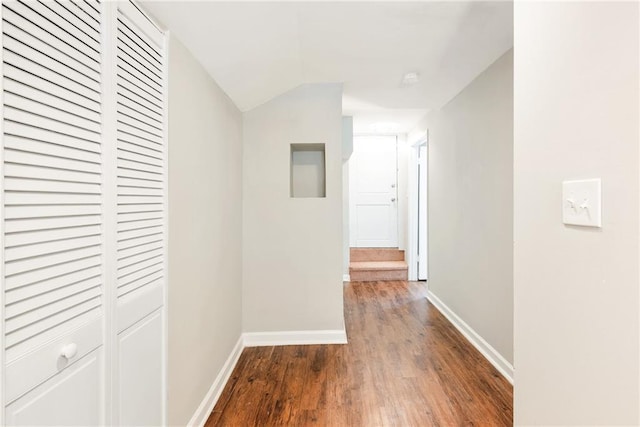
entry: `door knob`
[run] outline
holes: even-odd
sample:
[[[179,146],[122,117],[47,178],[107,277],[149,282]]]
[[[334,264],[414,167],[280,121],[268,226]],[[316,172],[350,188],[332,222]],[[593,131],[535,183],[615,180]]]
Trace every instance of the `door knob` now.
[[[395,198],[391,198],[391,202],[395,202],[397,200]]]
[[[68,360],[74,358],[77,353],[77,344],[73,343],[70,343],[62,347],[60,354],[63,357]]]
[[[396,186],[396,184],[392,184],[391,187],[391,188],[395,188]]]

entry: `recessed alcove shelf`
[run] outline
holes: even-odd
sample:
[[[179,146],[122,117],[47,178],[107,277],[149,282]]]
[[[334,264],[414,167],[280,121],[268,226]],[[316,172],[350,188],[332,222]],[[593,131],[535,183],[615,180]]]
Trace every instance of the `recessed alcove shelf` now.
[[[324,143],[302,143],[300,144],[291,144],[290,153],[290,197],[295,198],[322,198],[326,197],[325,147]]]

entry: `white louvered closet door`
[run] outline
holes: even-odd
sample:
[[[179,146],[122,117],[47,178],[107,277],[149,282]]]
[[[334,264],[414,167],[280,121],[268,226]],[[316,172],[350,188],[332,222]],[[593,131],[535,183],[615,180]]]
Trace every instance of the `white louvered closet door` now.
[[[3,395],[6,423],[10,425],[95,425],[103,422],[104,296],[104,238],[102,181],[103,177],[101,15],[99,2],[78,0],[61,2],[7,1],[2,4],[3,119],[2,123],[3,211],[2,228],[3,238],[4,380]]]
[[[165,161],[166,151],[164,134],[165,110],[165,36],[130,2],[118,3],[117,18],[117,197],[117,376],[116,380],[118,399],[116,407],[117,418],[120,425],[160,425],[163,421],[164,406],[163,389],[163,353],[165,265]]]
[[[165,423],[165,346],[166,158],[165,129],[166,60],[164,35],[131,1],[103,2],[96,0],[19,0],[2,2],[2,208],[0,220],[2,238],[2,339],[0,397],[4,409],[0,421],[14,426],[92,425],[157,426]]]

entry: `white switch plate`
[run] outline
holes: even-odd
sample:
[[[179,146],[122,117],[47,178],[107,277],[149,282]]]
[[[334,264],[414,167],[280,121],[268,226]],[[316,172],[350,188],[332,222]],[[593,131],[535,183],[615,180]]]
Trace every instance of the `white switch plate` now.
[[[563,220],[564,224],[584,226],[601,227],[601,179],[594,179],[570,181],[563,181],[562,202]]]

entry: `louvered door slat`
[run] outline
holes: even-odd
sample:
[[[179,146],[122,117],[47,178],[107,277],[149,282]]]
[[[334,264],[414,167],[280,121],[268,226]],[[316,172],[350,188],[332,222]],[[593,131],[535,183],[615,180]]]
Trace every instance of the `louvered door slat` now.
[[[123,52],[119,54],[117,63],[118,69],[118,76],[125,82],[130,83],[140,89],[146,94],[156,98],[162,95],[161,88],[156,80],[157,77],[136,63],[135,59]]]
[[[163,233],[162,226],[157,226],[152,225],[145,227],[139,227],[128,230],[124,230],[120,231],[118,235],[119,239],[118,241],[124,241],[128,239],[131,239],[146,235],[153,234]]]
[[[128,111],[126,112],[119,112],[117,118],[118,122],[122,123],[140,130],[156,137],[163,138],[162,129],[151,125],[147,123],[144,118],[131,116],[127,115]]]
[[[89,129],[96,131],[100,131],[100,122],[101,118],[99,113],[73,103],[68,100],[55,95],[49,94],[20,82],[15,80],[7,79],[4,85],[5,92],[20,96],[31,100],[38,99],[44,105],[54,108],[71,115],[74,115],[80,119],[88,121],[93,124]]]
[[[161,106],[162,101],[161,98],[162,93],[154,83],[153,79],[157,77],[151,73],[152,72],[145,68],[137,68],[131,63],[135,60],[129,55],[124,55],[123,53],[119,66],[118,76],[122,79],[122,83],[127,85],[129,87],[135,87],[134,91],[140,90],[149,96],[151,101],[155,101]]]
[[[121,43],[120,47],[132,58],[135,58],[143,66],[159,78],[162,76],[162,71],[160,67],[160,63],[150,55],[134,41],[126,31],[121,28],[118,31],[118,39]]]
[[[146,149],[145,154],[150,156],[154,156],[162,159],[163,155],[161,139],[147,135],[140,136],[133,133],[132,132],[140,133],[125,124],[119,123],[122,128],[118,131],[117,138],[119,141],[138,146]]]
[[[90,120],[83,116],[67,112],[57,107],[52,106],[39,100],[37,95],[33,94],[29,97],[11,92],[10,89],[5,89],[4,100],[5,106],[9,106],[21,111],[26,111],[41,118],[45,118],[64,123],[65,125],[73,127],[72,131],[78,132],[74,136],[82,135],[83,139],[88,139],[95,142],[99,137],[101,131],[101,127],[100,123]]]
[[[122,97],[118,97],[118,113],[126,116],[133,120],[133,123],[136,123],[140,125],[146,125],[159,131],[162,132],[163,127],[162,125],[162,121],[152,117],[149,115],[136,109],[134,103]]]
[[[160,189],[164,188],[163,183],[158,180],[146,180],[131,178],[123,177],[119,177],[117,181],[118,181],[118,185],[126,187],[134,187],[151,188]]]
[[[89,99],[70,90],[63,85],[57,85],[48,80],[43,76],[20,68],[6,62],[5,61],[3,69],[5,79],[10,85],[12,81],[21,83],[38,90],[47,99],[49,94],[57,99],[63,100],[62,104],[70,103],[90,111],[86,112],[83,111],[78,114],[83,115],[90,119],[95,119],[100,116],[100,106],[99,102]]]
[[[56,44],[48,44],[33,34],[28,32],[31,29],[37,28],[25,20],[17,18],[14,20],[5,20],[4,33],[12,39],[18,40],[50,58],[59,58],[57,62],[64,58],[64,62],[60,65],[66,65],[66,69],[76,75],[80,74],[80,78],[84,81],[93,80],[88,84],[93,84],[99,81],[100,76],[99,71],[91,67],[81,60],[78,55],[70,54],[61,51],[61,46]],[[21,52],[16,52],[22,54],[26,53],[23,47]],[[24,26],[19,26],[21,21]],[[12,23],[17,22],[17,24]]]
[[[153,102],[148,98],[146,98],[144,93],[142,93],[132,85],[127,84],[123,79],[118,82],[118,95],[126,100],[131,101],[137,108],[141,112],[157,119],[158,120],[162,120],[162,108]]]
[[[80,18],[75,12],[72,12],[69,6],[72,6],[69,1],[61,2],[61,3],[54,1],[48,1],[43,4],[60,17],[70,24],[76,29],[75,33],[83,40],[89,37],[94,47],[96,47],[99,52],[100,36],[100,31],[99,24],[92,21]]]
[[[7,247],[23,246],[32,244],[50,242],[81,237],[101,235],[102,229],[100,223],[90,224],[84,226],[78,225],[79,219],[74,217],[73,226],[69,227],[43,229],[39,230],[22,232],[5,233],[5,243]]]
[[[49,267],[36,270],[32,270],[21,274],[12,275],[5,278],[5,290],[9,290],[32,285],[51,278],[62,276],[71,272],[79,271],[90,267],[101,266],[102,262],[101,256],[89,255],[66,263],[56,264]],[[84,252],[83,256],[88,255]]]
[[[94,151],[89,151],[82,148],[73,147],[53,142],[41,141],[35,140],[27,137],[23,137],[13,134],[5,134],[5,149],[8,155],[18,163],[33,161],[33,164],[40,164],[44,163],[54,165],[59,164],[63,168],[71,168],[75,170],[99,173],[101,169],[100,162],[100,154]],[[19,132],[18,123],[14,126],[10,126],[10,129],[15,132]],[[87,148],[94,148],[94,145],[88,145]],[[50,140],[55,141],[53,136]],[[45,161],[41,159],[50,159]]]
[[[16,261],[30,259],[36,257],[42,257],[42,259],[55,253],[65,253],[80,248],[86,248],[92,246],[99,246],[101,243],[101,235],[95,235],[83,236],[72,238],[67,238],[59,240],[46,242],[35,242],[31,244],[13,247],[9,247],[5,252],[5,262],[10,263]],[[30,263],[28,264],[35,265]]]
[[[154,63],[157,63],[160,68],[162,68],[163,61],[162,60],[161,48],[156,41],[152,40],[140,30],[136,30],[136,26],[127,18],[121,13],[118,18],[118,31],[121,33],[126,34],[128,39],[134,42],[137,47],[151,58]]]
[[[6,315],[6,328],[9,333],[38,323],[41,319],[50,317],[56,314],[65,312],[69,309],[85,302],[99,297],[101,293],[100,286],[94,286],[77,293],[73,294],[65,298],[51,301],[51,299],[46,303],[32,310],[17,309],[13,315]]]
[[[162,166],[158,164],[153,159],[123,150],[118,153],[118,176],[155,180],[162,179],[163,175],[163,170]]]
[[[5,275],[10,276],[24,274],[36,270],[60,265],[72,262],[83,257],[99,255],[102,253],[99,238],[80,246],[74,246],[62,252],[54,252],[32,258],[12,260],[5,262]]]
[[[158,204],[154,205],[145,204],[147,205],[137,205],[133,204],[121,206],[118,210],[118,216],[129,213],[150,212],[163,212],[163,207],[162,202]]]
[[[163,238],[162,233],[152,233],[142,236],[130,239],[119,241],[117,245],[119,251],[124,251],[124,250],[155,242],[162,241]]]
[[[71,124],[60,122],[54,119],[25,110],[19,109],[10,105],[5,104],[5,120],[26,125],[39,131],[45,128],[47,132],[54,132],[69,138],[74,138],[76,144],[85,142],[97,144],[100,144],[100,138],[99,134],[79,128]]]
[[[37,24],[37,17],[43,18],[39,21],[44,23],[48,22],[62,31],[62,33],[57,33],[62,36],[62,40],[66,41],[80,51],[91,57],[99,63],[101,49],[98,41],[88,37],[75,26],[54,12],[44,4],[39,2],[34,1],[24,2],[19,2],[34,12],[35,21]]]
[[[150,148],[162,153],[163,137],[149,131],[143,130],[139,127],[133,126],[126,122],[118,122],[119,128],[119,133],[118,135],[119,139],[127,140],[130,142],[142,145]]]
[[[13,118],[10,119],[5,116],[4,125],[5,134],[9,136],[21,137],[28,140],[38,141],[68,147],[77,150],[82,150],[94,153],[100,153],[100,147],[97,143],[66,134],[53,132],[36,126],[42,124],[37,116],[30,116],[21,111],[20,114],[11,113]],[[23,118],[29,120],[32,124],[15,121]],[[53,123],[58,128],[59,124]]]
[[[20,302],[27,300],[28,304],[32,299],[37,301],[41,297],[46,301],[52,300],[49,295],[76,285],[96,286],[102,282],[101,275],[101,269],[98,265],[69,273],[65,275],[52,278],[32,285],[15,288],[6,292],[6,311]]]
[[[132,143],[119,139],[118,142],[119,154],[123,160],[127,160],[144,164],[144,165],[161,167],[163,160],[162,154],[150,149],[143,145]]]
[[[99,83],[91,79],[87,76],[60,62],[52,59],[48,56],[39,52],[30,46],[11,37],[5,36],[3,40],[4,51],[3,54],[6,58],[6,62],[33,74],[41,76],[54,83],[60,86],[69,88],[72,91],[95,101],[100,102],[100,88]]]
[[[20,167],[25,168],[38,168],[38,172],[42,178],[54,178],[48,176],[49,171],[55,171],[57,177],[66,177],[62,180],[79,180],[85,182],[95,182],[100,179],[100,165],[64,157],[55,157],[52,155],[44,155],[36,152],[22,151],[6,148],[5,161],[12,168],[16,168]],[[11,172],[12,175],[25,172]],[[73,175],[75,179],[67,179]],[[28,147],[20,147],[21,149]]]
[[[101,204],[63,205],[45,205],[25,206],[17,205],[13,206],[9,205],[5,205],[5,228],[7,231],[16,230],[20,230],[20,224],[24,224],[27,219],[32,220],[35,218],[42,218],[52,222],[52,218],[56,219],[66,218],[70,220],[74,217],[85,215],[100,215],[102,211]]]
[[[100,72],[100,66],[99,57],[92,55],[87,55],[83,48],[78,46],[74,39],[68,38],[64,32],[48,21],[44,20],[32,11],[23,7],[17,3],[3,3],[3,20],[15,27],[23,30],[32,36],[48,44],[62,54],[65,61],[73,60],[93,70],[98,76]]]
[[[15,302],[7,303],[5,310],[5,315],[7,319],[16,318],[24,313],[35,313],[35,311],[48,306],[53,302],[69,300],[72,297],[77,298],[77,296],[91,289],[98,294],[101,293],[100,287],[102,282],[100,274],[90,277],[84,277],[82,280],[71,283],[38,295],[31,295],[27,298],[23,298]]]
[[[70,3],[80,10],[84,13],[86,17],[90,18],[95,24],[99,26],[100,22],[100,14],[96,10],[91,7],[83,0],[70,0]]]
[[[35,176],[39,177],[38,179],[57,181],[63,181],[79,183],[96,184],[101,184],[101,175],[70,169],[53,167],[48,165],[42,165],[24,164],[11,162],[7,162],[5,169],[5,176],[13,178],[31,178]]]
[[[154,255],[153,254],[138,262],[128,267],[123,267],[119,270],[118,281],[127,281],[128,276],[132,275],[138,272],[145,270],[155,270],[156,266],[163,266],[163,259],[162,254],[158,255]]]
[[[4,273],[5,353],[8,363],[38,351],[49,342],[103,316],[103,238],[102,93],[100,57],[100,14],[85,2],[82,8],[67,2],[18,2],[3,3],[3,97]]]

